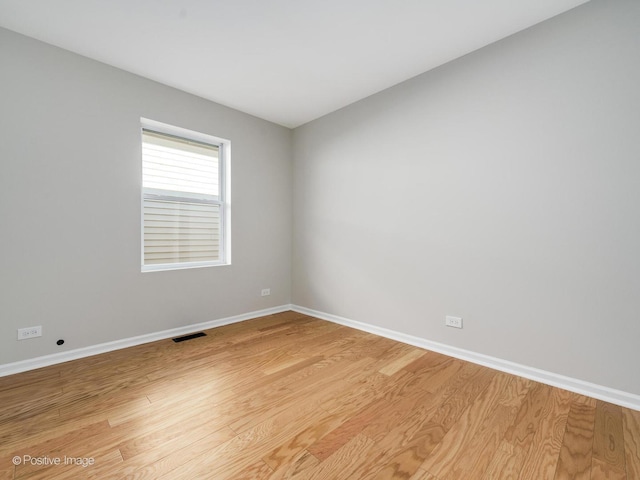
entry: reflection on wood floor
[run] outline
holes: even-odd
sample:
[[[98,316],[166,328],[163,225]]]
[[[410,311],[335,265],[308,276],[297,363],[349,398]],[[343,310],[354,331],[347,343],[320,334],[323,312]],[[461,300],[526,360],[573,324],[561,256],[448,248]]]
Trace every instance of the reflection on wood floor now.
[[[164,340],[7,377],[0,378],[0,479],[279,479],[520,479],[640,479],[640,413],[603,402],[297,313],[286,312],[206,331],[207,336],[179,343]]]

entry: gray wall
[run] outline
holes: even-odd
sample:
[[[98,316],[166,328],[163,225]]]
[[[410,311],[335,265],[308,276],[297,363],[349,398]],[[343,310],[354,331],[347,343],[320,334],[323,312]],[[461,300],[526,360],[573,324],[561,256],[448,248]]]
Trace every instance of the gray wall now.
[[[286,304],[295,304],[639,394],[640,284],[640,88],[640,3],[633,0],[594,0],[581,7],[293,131],[284,128],[4,30],[0,30],[0,364]],[[140,116],[232,140],[232,215],[233,261],[232,266],[140,274]],[[43,324],[44,337],[17,343],[16,328]],[[464,316],[464,330],[444,328],[445,314]],[[271,287],[271,297],[259,297],[262,288]],[[68,340],[64,347],[54,345],[58,337]]]
[[[291,131],[267,122],[5,30],[0,30],[0,330],[0,364],[235,315],[290,303],[291,267]],[[232,143],[232,266],[141,274],[140,269],[140,116],[229,139]],[[44,337],[26,341],[16,342],[16,328],[42,324]],[[262,287],[271,287],[271,297],[260,297]],[[67,340],[63,348],[54,343],[59,337]]]
[[[640,3],[635,0],[597,0],[294,130],[294,247],[293,302],[298,305],[630,392],[640,394],[640,253]],[[446,313],[464,317],[463,331],[444,327]]]

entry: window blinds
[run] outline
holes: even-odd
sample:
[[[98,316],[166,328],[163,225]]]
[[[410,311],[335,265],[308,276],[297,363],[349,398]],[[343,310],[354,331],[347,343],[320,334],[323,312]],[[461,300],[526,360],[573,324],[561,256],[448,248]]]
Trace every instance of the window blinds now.
[[[172,264],[190,262],[215,262],[221,260],[221,207],[219,146],[206,144],[143,129],[142,138],[143,162],[143,222],[143,265]]]

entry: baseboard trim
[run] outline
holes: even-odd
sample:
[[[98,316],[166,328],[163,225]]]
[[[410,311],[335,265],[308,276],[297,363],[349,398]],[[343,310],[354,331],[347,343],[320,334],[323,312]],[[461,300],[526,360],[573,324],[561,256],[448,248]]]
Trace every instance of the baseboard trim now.
[[[254,318],[292,310],[290,304],[275,307],[196,324],[189,325],[114,341],[62,352],[11,363],[0,365],[0,377],[14,374],[99,354],[160,340],[185,335],[199,331],[245,321]]]
[[[549,385],[612,403],[621,406],[640,411],[640,395],[630,393],[535,368],[467,350],[436,342],[400,332],[357,321],[296,305],[292,305],[291,309],[296,312],[311,316],[415,346],[477,364],[500,371],[516,375]]]

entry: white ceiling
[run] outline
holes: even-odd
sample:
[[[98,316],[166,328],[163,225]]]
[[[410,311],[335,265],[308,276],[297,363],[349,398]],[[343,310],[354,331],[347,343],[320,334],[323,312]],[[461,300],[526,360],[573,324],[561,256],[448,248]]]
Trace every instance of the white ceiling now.
[[[0,0],[0,26],[277,123],[289,127],[298,126],[577,6],[588,0],[88,0]]]

